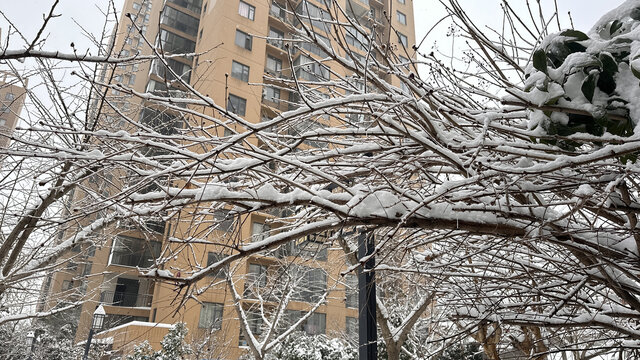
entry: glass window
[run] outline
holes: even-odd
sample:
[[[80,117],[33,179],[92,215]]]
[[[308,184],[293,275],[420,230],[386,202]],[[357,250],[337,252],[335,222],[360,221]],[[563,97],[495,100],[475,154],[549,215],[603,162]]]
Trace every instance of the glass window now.
[[[139,3],[134,2],[132,5],[133,9],[135,10],[139,10],[141,7]]]
[[[266,67],[268,72],[272,72],[274,76],[275,75],[279,75],[282,69],[282,60],[279,59],[269,55],[267,56]]]
[[[188,83],[190,80],[191,71],[192,69],[190,65],[186,64],[175,59],[170,58],[166,58],[165,60],[169,68],[186,82]],[[160,77],[169,81],[177,80],[174,75],[169,71],[164,63],[158,59],[154,59],[152,63],[151,69],[152,73]]]
[[[152,130],[164,135],[169,135],[176,134],[178,129],[182,127],[182,121],[173,114],[149,107],[145,107],[142,112],[140,120],[141,123]]]
[[[262,318],[260,314],[256,312],[249,311],[246,314],[248,324],[250,330],[255,337],[259,337],[260,334],[262,334]],[[240,326],[239,346],[247,346],[247,342],[245,338],[244,327]]]
[[[167,0],[168,2],[173,3],[194,12],[199,14],[201,12],[202,4],[202,0]]]
[[[195,42],[193,41],[163,29],[161,29],[160,34],[160,43],[162,47],[163,51],[172,53],[176,54],[181,53],[193,53],[195,50]]]
[[[326,293],[326,278],[327,276],[324,270],[319,268],[310,268],[302,266],[298,266],[296,275],[299,280],[294,293],[294,299],[307,302],[317,302]]]
[[[407,0],[398,0],[399,3],[404,4],[405,4],[405,1]]]
[[[235,44],[248,50],[252,50],[252,37],[248,34],[242,31],[238,30],[236,30]]]
[[[219,330],[221,327],[223,315],[223,304],[217,303],[204,302],[201,308],[199,321],[198,328],[205,328]]]
[[[358,279],[356,275],[352,274],[345,274],[345,306],[351,308],[358,308]]]
[[[330,77],[330,73],[328,68],[312,58],[304,55],[300,55],[299,57],[294,60],[294,67],[296,75],[299,79],[311,81],[315,81],[328,80]]]
[[[280,89],[273,87],[269,86],[265,86],[264,89],[263,96],[264,100],[271,102],[278,103],[279,103],[280,99]]]
[[[62,284],[62,290],[64,291],[71,290],[73,287],[73,281],[71,280],[64,280]]]
[[[229,214],[229,210],[222,209],[214,210],[215,221],[218,227],[217,229],[223,231],[228,232],[233,230],[234,224],[234,217]]]
[[[250,263],[247,275],[246,281],[250,286],[265,287],[267,283],[267,267],[263,265]]]
[[[232,60],[232,65],[231,76],[235,78],[239,79],[245,82],[249,82],[249,70],[250,70],[249,66],[245,65],[234,60],[233,62]]]
[[[403,34],[398,32],[398,40],[400,43],[406,47],[408,46],[408,42],[407,37]]]
[[[402,24],[402,25],[406,25],[407,23],[406,15],[403,13],[399,11],[397,11],[396,14],[397,14],[397,18],[398,22]]]
[[[222,260],[224,257],[224,255],[220,253],[214,252],[208,252],[207,261],[207,267]],[[217,271],[209,274],[208,276],[211,276],[217,278],[225,278],[225,274],[226,268],[225,266],[224,268]]]
[[[240,15],[251,20],[254,20],[255,16],[255,7],[241,0],[239,2],[239,10],[238,10]]]
[[[15,95],[12,93],[7,93],[5,96],[5,100],[9,101],[13,101],[15,99]]]
[[[157,241],[149,241],[141,239],[124,236],[117,236],[114,240],[110,262],[112,264],[128,266],[149,267],[154,264],[156,258],[160,255],[161,243]]]
[[[354,343],[358,341],[359,327],[357,318],[347,316],[346,319],[346,334],[348,338],[351,343]]]
[[[302,21],[308,24],[311,18],[311,24],[314,30],[319,29],[329,34],[332,26],[326,21],[331,21],[331,15],[327,11],[320,8],[316,6],[305,0],[300,2],[296,9],[296,13],[299,14]]]
[[[260,241],[263,240],[269,236],[269,232],[271,231],[271,228],[269,224],[266,224],[257,222],[253,222],[252,225],[252,242]]]
[[[326,333],[326,314],[322,313],[313,313],[306,319],[300,325],[299,330],[303,331],[309,335],[317,335]],[[284,324],[284,329],[288,328],[292,326],[302,318],[306,313],[306,312],[294,310],[286,310],[284,316],[283,320]]]
[[[191,16],[185,13],[168,6],[165,6],[162,13],[161,24],[165,24],[171,27],[188,34],[192,36],[196,36],[198,31],[199,23],[199,19]]]
[[[279,48],[283,48],[284,44],[284,32],[281,31],[271,27],[269,29],[269,36],[268,34],[269,39],[267,39],[267,43]]]
[[[232,94],[229,94],[227,105],[227,110],[232,112],[238,115],[242,116],[246,115],[246,99],[240,97]]]

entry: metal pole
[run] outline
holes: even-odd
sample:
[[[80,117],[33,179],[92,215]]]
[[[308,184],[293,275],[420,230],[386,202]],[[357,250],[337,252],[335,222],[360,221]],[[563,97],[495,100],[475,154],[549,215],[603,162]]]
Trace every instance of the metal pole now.
[[[93,328],[90,328],[90,329],[87,342],[86,341],[85,349],[84,353],[83,360],[88,360],[89,352],[92,339],[94,332]]]
[[[359,305],[359,360],[377,360],[377,336],[376,313],[376,297],[375,274],[373,270],[375,266],[375,260],[374,255],[375,244],[373,234],[369,235],[363,232],[358,235],[358,259],[369,257],[367,261],[358,269]]]

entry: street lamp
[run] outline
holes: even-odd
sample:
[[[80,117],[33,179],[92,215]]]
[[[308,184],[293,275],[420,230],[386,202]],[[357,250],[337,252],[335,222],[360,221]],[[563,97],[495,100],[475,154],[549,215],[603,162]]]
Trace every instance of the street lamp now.
[[[29,331],[26,336],[28,341],[27,342],[30,348],[29,355],[29,360],[31,360],[33,355],[34,348],[35,342],[35,335],[33,331]]]
[[[88,358],[90,347],[94,333],[94,331],[98,331],[102,329],[105,316],[106,318],[106,313],[102,305],[99,305],[93,314],[92,324],[89,333],[84,353],[83,360],[88,360]]]

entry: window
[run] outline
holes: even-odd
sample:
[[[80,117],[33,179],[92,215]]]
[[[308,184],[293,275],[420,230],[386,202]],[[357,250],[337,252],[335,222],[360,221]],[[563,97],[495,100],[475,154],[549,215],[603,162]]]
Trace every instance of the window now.
[[[166,0],[169,2],[176,4],[189,10],[199,14],[201,11],[202,4],[202,0]],[[205,5],[205,12],[206,10],[206,3]]]
[[[132,6],[134,10],[140,10],[141,7],[139,3],[134,2]]]
[[[358,308],[358,279],[356,275],[352,274],[345,274],[345,306],[349,308]]]
[[[274,75],[279,75],[282,69],[282,60],[278,59],[269,55],[268,54],[266,64],[267,72],[269,72],[273,74]]]
[[[257,222],[253,222],[252,225],[252,242],[255,242],[263,240],[269,236],[269,232],[271,231],[271,228],[269,224],[266,224]]]
[[[246,115],[246,99],[237,96],[232,94],[229,94],[227,105],[227,110],[232,112],[238,115],[242,116]]]
[[[262,332],[262,318],[260,314],[256,312],[250,311],[246,313],[247,320],[251,333],[257,338]],[[245,340],[244,327],[240,326],[239,346],[247,346],[247,341]]]
[[[190,80],[191,70],[191,66],[175,59],[170,58],[166,58],[165,60],[169,68],[186,82],[188,83]],[[152,63],[151,69],[152,73],[166,80],[171,81],[176,80],[175,76],[169,71],[164,63],[158,59],[154,59]]]
[[[1,113],[5,113],[9,112],[9,108],[8,106],[3,104],[3,105],[0,106],[0,115]]]
[[[407,37],[403,34],[398,32],[398,41],[403,45],[406,47],[408,46],[408,42]]]
[[[199,23],[199,19],[191,16],[185,13],[168,6],[166,6],[162,12],[161,24],[165,24],[169,26],[192,36],[196,36],[197,34]]]
[[[235,78],[239,79],[245,82],[249,82],[249,70],[250,70],[249,66],[247,66],[234,60],[233,62],[232,60],[232,65],[231,76]]]
[[[239,9],[238,11],[240,15],[251,20],[254,20],[255,16],[255,7],[241,0],[239,2]]]
[[[405,4],[405,1],[407,0],[398,0],[399,3],[404,4]]]
[[[311,3],[306,0],[300,2],[296,8],[296,13],[300,15],[301,20],[308,24],[311,18],[311,24],[314,29],[319,29],[329,34],[331,30],[331,26],[329,23],[332,18],[330,14],[326,11]],[[296,22],[298,21],[296,18]]]
[[[347,316],[346,319],[346,334],[350,342],[355,343],[358,341],[358,336],[359,330],[358,319],[354,317],[351,317]]]
[[[294,60],[294,67],[296,75],[299,79],[311,81],[315,81],[328,80],[330,77],[330,73],[328,68],[320,63],[314,59],[304,55],[300,55],[299,57]]]
[[[238,30],[236,30],[235,44],[248,50],[252,50],[252,37],[248,34],[242,31]]]
[[[306,50],[323,58],[327,57],[328,56],[326,52],[318,45],[314,43],[303,41],[300,45],[301,48]],[[324,43],[327,47],[331,47],[329,38],[326,37],[318,34],[314,34],[319,42]]]
[[[219,330],[221,327],[223,315],[223,304],[219,303],[214,303],[204,302],[201,308],[199,321],[198,328],[205,328]]]
[[[267,281],[267,267],[263,265],[250,263],[249,266],[246,282],[250,285],[261,287],[266,287]]]
[[[5,100],[10,101],[16,100],[15,99],[15,95],[12,93],[7,93],[5,96]]]
[[[6,119],[0,119],[0,126],[5,127],[6,127]]]
[[[193,53],[195,50],[195,42],[193,41],[165,30],[161,28],[160,35],[160,43],[164,51],[176,54],[179,53]]]
[[[220,253],[212,252],[208,252],[207,261],[207,267],[222,260],[224,257],[224,255]],[[225,278],[225,275],[226,267],[225,267],[221,269],[208,275],[217,278]]]
[[[300,265],[297,270],[297,278],[300,280],[296,286],[296,290],[294,294],[294,299],[307,302],[317,302],[326,293],[326,274],[324,270],[319,268],[308,268]]]
[[[157,241],[150,241],[124,236],[117,236],[114,240],[110,262],[110,264],[114,264],[128,266],[148,267],[154,264],[155,259],[160,255],[161,243]]]
[[[214,211],[215,220],[218,226],[218,230],[228,232],[232,230],[234,225],[234,217],[229,215],[229,210],[218,209]],[[245,104],[246,107],[246,101]]]
[[[263,96],[264,100],[275,103],[279,103],[280,101],[280,89],[273,87],[269,86],[265,86],[264,89]]]
[[[400,24],[404,25],[408,24],[407,23],[406,15],[403,13],[399,11],[396,12],[397,16],[397,19]]]
[[[306,319],[300,324],[300,328],[299,330],[303,331],[309,335],[314,335],[325,334],[326,330],[326,314],[322,313],[313,313]],[[284,316],[284,325],[288,328],[292,326],[302,318],[307,312],[292,310],[286,310]]]
[[[62,290],[64,291],[71,290],[73,287],[73,281],[69,280],[64,280],[62,284]]]
[[[281,31],[271,27],[270,26],[267,43],[279,48],[283,48],[284,44],[283,40],[284,38],[284,32]]]
[[[130,75],[128,83],[131,86],[133,86],[135,82],[136,76],[137,75],[134,74]]]

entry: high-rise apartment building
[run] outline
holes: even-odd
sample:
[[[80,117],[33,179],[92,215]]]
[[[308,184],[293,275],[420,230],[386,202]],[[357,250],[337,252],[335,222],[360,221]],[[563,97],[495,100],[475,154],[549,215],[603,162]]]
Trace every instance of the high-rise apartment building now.
[[[412,0],[126,0],[122,14],[128,14],[115,31],[114,44],[120,56],[163,54],[194,54],[165,58],[170,70],[159,60],[131,64],[103,71],[103,82],[116,83],[139,92],[179,96],[186,90],[176,76],[227,109],[254,124],[272,118],[278,113],[297,107],[298,93],[279,85],[278,78],[291,78],[293,72],[298,79],[312,81],[331,77],[331,73],[349,76],[348,72],[332,61],[315,62],[326,55],[319,46],[295,42],[299,21],[313,26],[318,39],[338,49],[332,27],[321,21],[330,17],[324,9],[335,2],[351,17],[367,28],[375,28],[379,42],[400,49],[408,57],[398,56],[400,61],[407,61],[415,40]],[[94,309],[101,303],[107,314],[106,329],[95,337],[109,340],[120,354],[129,352],[132,346],[146,339],[157,348],[171,323],[186,322],[192,341],[204,344],[210,358],[236,359],[247,350],[245,336],[240,328],[234,295],[223,273],[214,274],[201,282],[197,300],[181,298],[173,284],[157,283],[140,275],[140,270],[150,266],[163,249],[183,244],[170,244],[168,239],[188,239],[200,231],[211,237],[249,241],[260,238],[278,224],[278,214],[254,213],[239,219],[227,219],[224,209],[211,216],[219,220],[214,230],[166,222],[161,218],[141,224],[120,223],[114,228],[102,233],[107,240],[103,246],[70,254],[68,265],[45,281],[41,307],[50,308],[60,305],[60,301],[87,299],[74,315],[78,317],[76,341],[86,340]],[[316,233],[272,252],[251,257],[232,267],[233,282],[254,334],[260,334],[262,324],[257,298],[261,297],[266,308],[276,308],[275,297],[283,278],[290,279],[294,291],[285,313],[286,323],[292,323],[314,307],[313,314],[302,323],[302,329],[311,334],[325,333],[331,336],[357,333],[357,282],[355,276],[342,277],[339,273],[347,268],[342,251],[329,250],[322,240],[328,235]],[[171,134],[189,125],[187,119],[178,119],[170,110],[146,103],[114,86],[109,94],[112,102],[123,112],[164,134]],[[200,269],[213,262],[226,252],[224,248],[200,242],[191,244],[190,256],[178,256],[170,261]],[[366,41],[358,32],[347,29],[344,38],[351,52],[343,55],[363,60],[367,55]],[[116,116],[101,119],[114,129],[128,127]],[[379,76],[400,88],[400,81],[381,71]],[[211,136],[223,136],[223,130],[212,130]],[[90,185],[99,188],[104,185],[97,180]],[[323,126],[319,123],[305,125],[311,127]],[[291,134],[305,129],[289,129]],[[308,146],[323,146],[309,141]],[[368,56],[381,56],[374,52]],[[171,262],[164,268],[171,269]]]
[[[19,116],[25,101],[26,96],[26,92],[21,80],[5,72],[0,72],[0,148],[6,148],[10,142],[10,137],[17,125],[19,120]]]

